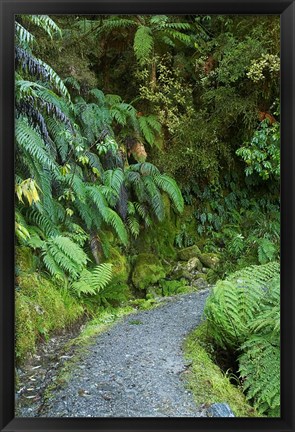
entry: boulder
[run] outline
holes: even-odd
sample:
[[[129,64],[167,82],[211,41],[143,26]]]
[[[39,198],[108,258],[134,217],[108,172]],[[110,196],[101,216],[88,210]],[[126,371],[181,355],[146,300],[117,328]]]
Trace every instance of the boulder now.
[[[177,262],[177,264],[172,271],[171,276],[172,278],[177,280],[182,279],[186,279],[190,281],[193,277],[193,274],[188,270],[187,263],[181,262]]]
[[[197,274],[193,280],[191,281],[191,285],[199,289],[207,288],[208,286],[208,284],[206,280],[206,275],[202,274]]]
[[[190,258],[187,263],[187,270],[190,271],[195,270],[195,269],[201,272],[203,267],[201,262],[200,261],[197,257],[192,257],[194,258]]]
[[[219,257],[215,254],[211,253],[200,253],[198,256],[199,259],[204,266],[212,269],[216,268],[220,261]]]
[[[179,250],[178,253],[178,259],[182,261],[187,261],[191,259],[191,258],[198,257],[201,253],[200,249],[195,245]]]
[[[215,403],[213,404],[207,408],[207,417],[235,417],[235,416],[230,407],[227,403]]]

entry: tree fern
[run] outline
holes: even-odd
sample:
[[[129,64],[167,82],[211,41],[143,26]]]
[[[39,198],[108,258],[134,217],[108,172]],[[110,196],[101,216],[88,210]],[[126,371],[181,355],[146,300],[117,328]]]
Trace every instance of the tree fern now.
[[[71,288],[77,296],[86,295],[93,295],[97,294],[102,291],[103,291],[110,282],[112,278],[112,264],[108,263],[104,263],[97,266],[91,271],[84,269],[81,274],[78,280],[71,284]]]

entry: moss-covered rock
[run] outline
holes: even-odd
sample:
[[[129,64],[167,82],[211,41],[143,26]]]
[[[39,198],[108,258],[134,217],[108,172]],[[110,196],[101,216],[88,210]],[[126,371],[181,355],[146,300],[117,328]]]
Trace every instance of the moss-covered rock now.
[[[203,267],[203,266],[201,262],[197,257],[192,257],[194,258],[189,259],[187,263],[187,267],[188,271],[192,271],[196,269],[197,270],[201,272]]]
[[[135,287],[142,290],[147,288],[152,285],[158,282],[158,281],[166,276],[166,272],[159,259],[155,255],[146,253],[142,253],[137,256],[134,264],[134,268],[132,274],[132,281]]]
[[[159,256],[162,260],[175,261],[177,253],[174,246],[174,242],[177,230],[175,222],[175,218],[171,209],[169,198],[166,194],[163,194],[163,200],[165,212],[165,220],[162,222],[158,222],[141,232],[137,239],[133,241],[134,249],[139,253],[150,253]]]
[[[197,257],[198,259],[201,252],[197,245],[194,245],[180,250],[179,250],[177,255],[179,260],[186,261],[187,261],[192,258]]]
[[[171,274],[172,278],[178,280],[182,279],[191,280],[193,276],[191,272],[189,271],[187,267],[187,263],[184,263],[178,262],[176,266],[173,270]]]
[[[213,253],[202,253],[204,254],[199,254],[198,258],[204,266],[209,268],[211,269],[215,269],[218,265],[220,261],[219,257],[215,254]]]
[[[120,250],[120,249],[115,247],[110,247],[109,257],[103,261],[109,263],[113,264],[112,271],[113,276],[112,279],[112,284],[123,284],[127,283],[129,277],[130,267],[126,255],[123,254]]]

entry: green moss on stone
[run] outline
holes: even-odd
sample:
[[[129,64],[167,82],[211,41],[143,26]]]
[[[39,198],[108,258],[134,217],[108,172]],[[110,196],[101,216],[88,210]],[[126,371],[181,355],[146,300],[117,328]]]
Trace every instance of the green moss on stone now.
[[[155,255],[146,253],[143,253],[138,255],[135,262],[133,271],[132,276],[132,281],[135,287],[142,290],[146,289],[150,286],[158,282],[158,281],[166,276],[166,273],[159,259]]]
[[[195,245],[179,250],[178,253],[178,259],[182,260],[183,261],[187,261],[192,258],[196,257],[199,258],[199,256],[201,253],[200,249]]]
[[[211,269],[215,269],[218,265],[220,261],[219,257],[215,254],[213,253],[204,253],[199,255],[198,257],[199,259],[205,267],[207,267]]]

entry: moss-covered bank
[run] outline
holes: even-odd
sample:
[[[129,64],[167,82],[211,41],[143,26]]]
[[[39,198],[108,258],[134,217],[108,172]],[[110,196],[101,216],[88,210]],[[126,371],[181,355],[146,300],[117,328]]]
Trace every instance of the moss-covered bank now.
[[[209,353],[210,345],[206,339],[206,330],[205,323],[193,331],[186,340],[184,346],[186,358],[191,361],[190,373],[187,376],[187,383],[194,396],[197,405],[209,405],[213,403],[228,403],[236,417],[261,417],[252,406],[248,404],[244,395],[240,389],[231,383],[229,377],[224,374],[211,358]]]

